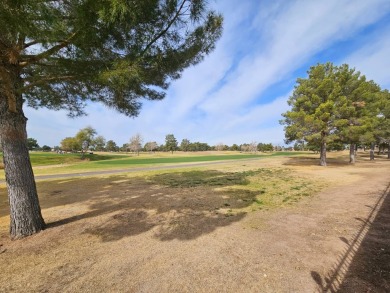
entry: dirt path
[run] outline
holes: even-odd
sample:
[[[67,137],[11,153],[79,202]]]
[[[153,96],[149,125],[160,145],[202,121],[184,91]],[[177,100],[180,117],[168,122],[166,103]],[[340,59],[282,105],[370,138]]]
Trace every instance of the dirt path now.
[[[211,189],[199,188],[176,189],[152,185],[144,181],[119,175],[93,181],[89,179],[65,179],[56,181],[56,188],[39,184],[44,216],[50,228],[29,238],[11,242],[7,236],[8,217],[0,210],[0,259],[1,263],[0,292],[229,292],[337,292],[390,292],[390,232],[390,189],[389,161],[363,162],[353,166],[332,166],[322,168],[297,160],[281,160],[264,161],[262,166],[273,166],[281,163],[305,175],[333,179],[336,184],[290,207],[226,216],[215,211],[214,207],[224,202],[226,195],[217,193],[209,194]],[[247,162],[242,168],[253,168],[259,162]],[[220,165],[221,170],[238,167]],[[72,190],[66,188],[71,180]]]

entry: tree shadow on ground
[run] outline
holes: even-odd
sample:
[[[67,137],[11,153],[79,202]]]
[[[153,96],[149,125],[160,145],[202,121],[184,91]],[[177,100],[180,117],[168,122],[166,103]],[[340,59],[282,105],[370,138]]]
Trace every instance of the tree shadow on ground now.
[[[56,190],[49,188],[43,194],[41,205],[44,210],[59,205],[85,205],[87,212],[75,212],[70,216],[48,221],[48,228],[53,228],[88,219],[88,227],[82,232],[99,236],[102,241],[113,241],[147,232],[152,230],[153,236],[162,241],[177,239],[182,240],[190,240],[211,232],[220,227],[227,226],[244,218],[246,213],[240,210],[253,204],[260,192],[249,191],[243,188],[248,182],[247,177],[252,175],[254,171],[229,173],[210,171],[198,171],[178,172],[154,175],[147,178],[137,177],[130,178],[124,175],[112,176],[108,178],[67,179],[66,184],[60,180],[50,183],[55,185]],[[238,189],[232,188],[237,185],[242,187]]]
[[[349,240],[340,236],[340,240],[348,245],[344,253],[339,256],[339,260],[334,269],[326,276],[321,276],[318,272],[312,271],[311,274],[318,286],[319,292],[390,292],[390,183],[387,188],[374,206],[371,207],[371,212],[367,219],[355,218],[362,223],[361,227],[353,239]]]
[[[283,163],[283,165],[292,166],[320,166],[320,160],[319,155],[314,154],[311,156],[304,156],[288,157],[287,162]],[[349,162],[349,154],[340,154],[333,158],[327,157],[326,161],[328,166],[332,167],[333,166],[341,167],[346,166],[352,166]],[[383,155],[375,155],[374,161],[370,161],[370,156],[368,152],[358,152],[356,156],[356,163],[366,162],[364,163],[379,161],[388,161],[387,157]]]
[[[283,163],[283,165],[290,166],[319,166],[320,164],[320,160],[318,156],[318,158],[312,157],[306,157],[301,156],[297,157],[289,157],[287,161],[288,162]],[[349,159],[341,158],[326,158],[327,166],[335,166],[340,167],[347,166],[351,166],[350,162],[349,164]]]
[[[387,154],[379,154],[378,156],[377,151],[374,155],[374,160],[377,160],[388,161],[389,159]],[[359,155],[360,157],[365,158],[369,160],[370,158],[370,154],[369,152],[365,152],[363,153],[359,153]]]

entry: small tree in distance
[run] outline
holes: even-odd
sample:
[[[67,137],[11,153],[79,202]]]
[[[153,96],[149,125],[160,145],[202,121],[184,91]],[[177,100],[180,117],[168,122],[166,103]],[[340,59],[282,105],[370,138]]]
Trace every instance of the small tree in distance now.
[[[237,144],[233,144],[230,148],[230,150],[235,151],[239,151],[240,149],[240,148]]]
[[[261,152],[268,152],[266,151],[272,152],[274,149],[274,145],[273,147],[272,143],[259,143],[257,146],[257,150]]]
[[[103,151],[105,150],[106,142],[105,138],[102,136],[100,135],[96,137],[93,142],[94,148],[97,151]]]
[[[42,151],[47,152],[51,151],[52,148],[49,146],[45,145],[44,144],[41,148]]]
[[[95,138],[96,133],[97,135],[97,131],[93,128],[90,126],[88,126],[84,128],[79,130],[76,135],[75,138],[82,147],[82,151],[84,152],[88,150],[90,146],[94,146]]]
[[[39,147],[37,140],[33,138],[28,138],[27,141],[28,149],[31,150],[38,149]]]
[[[254,141],[250,143],[249,146],[249,151],[253,153],[256,153],[257,151],[257,142]]]
[[[167,134],[165,140],[165,147],[167,151],[171,151],[172,155],[174,151],[177,150],[178,143],[176,139],[173,134]]]
[[[138,132],[136,135],[132,136],[128,145],[130,150],[138,155],[142,147],[143,138],[142,137]]]
[[[225,146],[223,143],[219,143],[215,146],[215,150],[218,151],[223,151]]]
[[[74,137],[67,137],[63,139],[60,144],[61,144],[61,149],[68,152],[73,152],[80,151],[82,147],[78,140]]]
[[[116,143],[112,140],[108,140],[106,143],[106,147],[105,145],[106,150],[110,152],[114,152],[118,151],[119,148],[118,147]]]
[[[118,149],[122,152],[127,152],[131,149],[129,149],[129,144],[127,143],[125,143]]]
[[[180,145],[181,150],[185,152],[189,151],[190,143],[191,142],[187,139],[183,139]]]
[[[154,150],[158,149],[158,145],[157,142],[153,141],[154,142],[147,142],[144,147],[145,150],[151,152],[156,151]]]

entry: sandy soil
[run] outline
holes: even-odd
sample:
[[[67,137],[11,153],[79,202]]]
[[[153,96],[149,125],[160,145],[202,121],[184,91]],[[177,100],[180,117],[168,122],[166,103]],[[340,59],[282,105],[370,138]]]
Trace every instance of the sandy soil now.
[[[0,191],[0,259],[1,265],[0,292],[379,292],[390,292],[390,162],[385,160],[368,161],[362,159],[354,166],[334,161],[327,168],[320,167],[311,159],[290,158],[248,162],[244,165],[220,165],[208,168],[215,170],[232,170],[285,166],[305,176],[327,180],[331,185],[313,196],[304,198],[292,206],[230,215],[215,209],[227,203],[232,209],[243,204],[227,194],[209,187],[175,188],[159,185],[141,178],[118,175],[108,177],[65,179],[38,183],[42,210],[49,228],[39,234],[17,241],[10,241],[8,235],[8,213],[4,187]]]

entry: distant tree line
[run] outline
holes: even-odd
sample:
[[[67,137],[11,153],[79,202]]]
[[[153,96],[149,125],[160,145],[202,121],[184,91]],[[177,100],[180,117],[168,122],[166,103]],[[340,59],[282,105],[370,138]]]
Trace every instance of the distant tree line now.
[[[137,155],[141,152],[173,152],[178,151],[189,152],[212,151],[234,151],[255,153],[260,152],[280,151],[285,149],[284,147],[276,146],[271,143],[258,143],[254,142],[248,143],[227,145],[222,143],[211,145],[205,142],[192,142],[188,139],[182,139],[180,145],[174,134],[167,134],[165,138],[165,143],[160,144],[155,141],[148,141],[143,144],[144,139],[141,134],[137,133],[130,138],[128,142],[119,147],[114,140],[107,140],[102,136],[97,134],[96,130],[90,126],[81,129],[72,137],[66,137],[62,139],[59,146],[52,147],[45,145],[40,147],[37,140],[33,138],[28,138],[27,142],[29,150],[50,151],[80,152],[95,151],[118,152],[132,152]],[[309,149],[306,146],[305,150]]]
[[[27,141],[27,145],[29,150],[44,151],[51,151],[51,147],[46,145],[40,146],[39,145],[36,139],[32,138],[28,138]]]
[[[93,151],[119,151],[119,149],[115,142],[112,140],[105,141],[107,140],[102,136],[97,134],[96,130],[90,126],[88,126],[78,131],[74,137],[67,137],[62,140],[59,147],[54,147],[57,149],[68,152]]]
[[[320,148],[317,144],[300,140],[296,141],[294,145],[289,147],[277,145],[270,143],[258,143],[254,141],[250,143],[236,144],[228,145],[221,143],[212,146],[205,142],[192,142],[188,139],[182,139],[180,145],[173,134],[166,135],[165,144],[159,144],[155,141],[149,141],[144,144],[142,135],[138,133],[134,135],[130,138],[128,143],[125,143],[120,146],[113,140],[106,140],[102,135],[97,135],[97,131],[93,128],[89,126],[79,130],[74,137],[66,137],[60,142],[60,146],[51,147],[46,145],[40,147],[36,139],[32,138],[27,139],[28,149],[34,151],[51,151],[80,152],[95,151],[118,152],[131,152],[137,155],[141,152],[146,152],[150,153],[157,152],[173,152],[177,151],[190,152],[213,151],[235,151],[247,153],[282,151],[308,151],[319,152]],[[333,151],[345,150],[348,145],[340,142],[333,142],[328,145],[327,149]],[[386,147],[384,142],[379,150],[383,152]],[[359,147],[370,147],[359,144]]]

